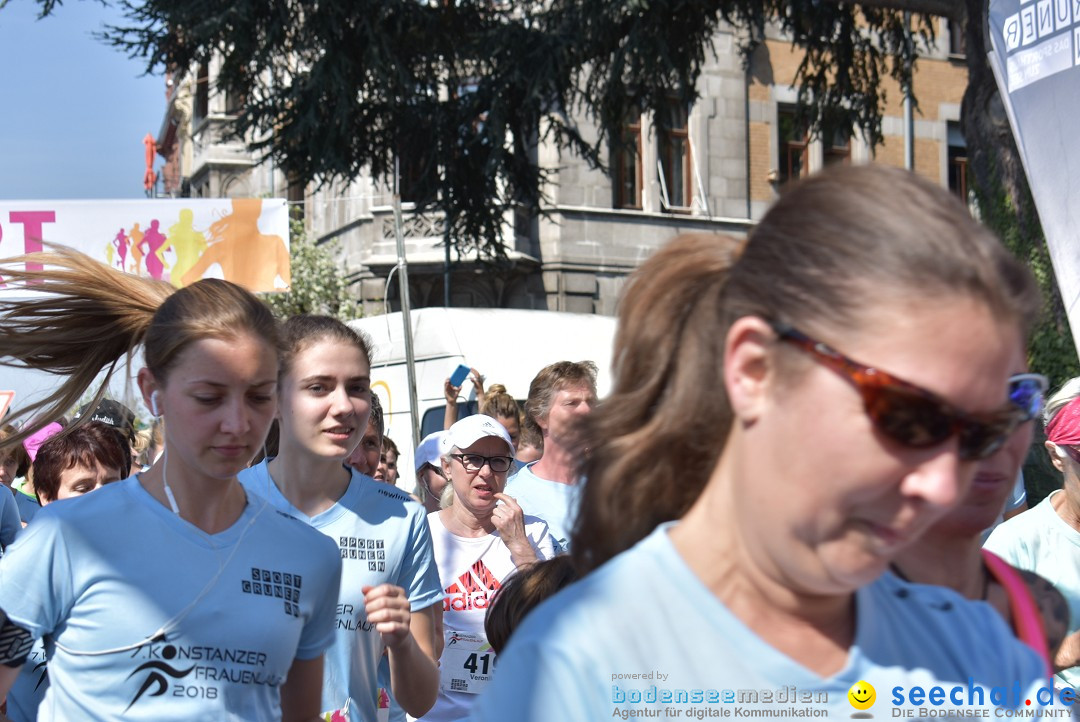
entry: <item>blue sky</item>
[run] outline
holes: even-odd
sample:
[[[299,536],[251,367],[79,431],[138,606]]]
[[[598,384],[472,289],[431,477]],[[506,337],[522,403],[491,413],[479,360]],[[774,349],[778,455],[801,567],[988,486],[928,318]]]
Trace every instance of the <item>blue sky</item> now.
[[[142,180],[146,160],[141,140],[148,132],[157,137],[167,102],[163,76],[144,76],[145,65],[91,36],[106,23],[120,21],[119,12],[91,0],[69,0],[46,19],[36,20],[39,5],[32,0],[11,0],[0,12],[0,199],[145,198]],[[154,169],[159,169],[162,162],[158,156]]]

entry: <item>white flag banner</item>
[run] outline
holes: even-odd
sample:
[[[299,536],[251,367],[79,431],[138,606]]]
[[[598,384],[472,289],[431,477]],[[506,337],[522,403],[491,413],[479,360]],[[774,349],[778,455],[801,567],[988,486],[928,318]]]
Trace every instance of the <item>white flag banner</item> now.
[[[1080,351],[1080,167],[1080,145],[1076,141],[1080,124],[1080,0],[989,0],[989,19],[992,49],[989,57],[1012,127],[1046,239],[1051,259],[1075,340]]]
[[[114,268],[170,282],[178,288],[203,278],[224,278],[257,292],[287,289],[290,283],[288,206],[284,199],[150,199],[146,200],[0,201],[0,260],[45,249],[43,244],[57,244],[74,248]],[[23,290],[4,285],[0,268],[0,298],[26,295]]]

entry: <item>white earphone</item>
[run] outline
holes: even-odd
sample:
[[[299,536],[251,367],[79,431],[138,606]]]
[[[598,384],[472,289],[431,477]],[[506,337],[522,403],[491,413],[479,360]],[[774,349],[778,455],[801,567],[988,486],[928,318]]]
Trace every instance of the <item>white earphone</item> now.
[[[159,391],[156,390],[151,393],[150,400],[150,409],[152,413],[155,417],[161,416],[159,409]]]

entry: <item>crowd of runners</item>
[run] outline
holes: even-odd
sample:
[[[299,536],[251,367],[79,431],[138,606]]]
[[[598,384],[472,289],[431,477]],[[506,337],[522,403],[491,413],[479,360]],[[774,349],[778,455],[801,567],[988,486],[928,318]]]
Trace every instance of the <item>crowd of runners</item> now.
[[[385,436],[367,338],[337,319],[306,315],[279,320],[247,290],[222,280],[202,280],[182,288],[113,270],[64,247],[0,263],[5,282],[47,292],[0,304],[0,350],[9,360],[56,375],[56,390],[24,424],[0,428],[0,591],[0,688],[10,720],[278,720],[310,722],[596,720],[656,712],[697,718],[727,702],[726,690],[795,690],[808,696],[755,695],[754,711],[784,719],[813,711],[847,717],[876,703],[883,717],[925,704],[916,690],[942,689],[942,714],[1049,706],[1070,712],[1080,649],[1074,621],[1080,603],[1080,382],[1068,384],[1044,404],[1047,380],[1026,368],[1026,336],[1041,303],[1032,275],[948,193],[902,170],[866,166],[831,169],[791,188],[744,240],[695,233],[673,239],[633,273],[621,298],[610,393],[598,400],[594,362],[566,360],[537,370],[525,400],[472,372],[480,413],[458,418],[459,387],[446,380],[446,426],[417,445],[414,468],[398,469],[399,445]],[[1063,487],[1036,508],[999,523],[1036,425],[1043,422]],[[146,360],[136,382],[153,422],[140,429],[131,410],[110,400],[79,404],[117,360],[139,346]],[[546,342],[526,335],[506,345],[507,364],[527,364],[529,346]]]

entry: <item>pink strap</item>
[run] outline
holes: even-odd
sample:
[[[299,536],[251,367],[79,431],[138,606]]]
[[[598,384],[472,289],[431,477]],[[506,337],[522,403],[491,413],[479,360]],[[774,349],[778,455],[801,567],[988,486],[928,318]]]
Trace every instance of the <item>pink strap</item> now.
[[[1013,627],[1017,637],[1035,650],[1043,660],[1048,678],[1053,678],[1053,667],[1051,663],[1046,634],[1041,613],[1027,584],[1016,569],[990,551],[983,549],[981,551],[984,563],[992,575],[1006,590],[1009,600],[1012,615]]]

